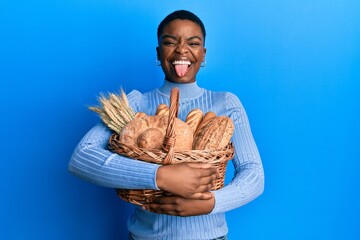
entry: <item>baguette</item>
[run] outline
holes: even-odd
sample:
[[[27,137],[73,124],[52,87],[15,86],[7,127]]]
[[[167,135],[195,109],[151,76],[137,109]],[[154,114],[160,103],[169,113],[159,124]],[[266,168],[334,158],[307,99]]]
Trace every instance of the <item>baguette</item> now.
[[[193,131],[194,136],[196,131],[196,130],[201,122],[203,118],[203,112],[199,109],[195,109],[191,111],[190,111],[186,118],[186,121],[185,121],[190,127]]]

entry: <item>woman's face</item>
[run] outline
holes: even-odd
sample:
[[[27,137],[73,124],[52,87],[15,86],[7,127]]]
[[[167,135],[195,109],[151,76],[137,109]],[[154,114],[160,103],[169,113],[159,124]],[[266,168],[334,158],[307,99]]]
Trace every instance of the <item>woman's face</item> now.
[[[158,61],[160,59],[162,68],[165,74],[165,77],[168,81],[176,83],[190,83],[196,81],[196,75],[199,70],[201,63],[205,58],[206,50],[204,47],[204,38],[200,26],[193,22],[188,20],[182,20],[178,19],[171,22],[165,26],[163,31],[159,38],[159,45],[157,48]]]

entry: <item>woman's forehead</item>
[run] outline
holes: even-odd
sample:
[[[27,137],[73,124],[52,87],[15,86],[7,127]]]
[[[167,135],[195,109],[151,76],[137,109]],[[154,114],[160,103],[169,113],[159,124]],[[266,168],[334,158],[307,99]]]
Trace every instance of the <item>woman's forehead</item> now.
[[[203,39],[201,27],[196,23],[192,21],[188,20],[185,20],[177,19],[170,22],[166,25],[165,26],[162,32],[160,37],[161,37],[165,35],[182,36],[189,36],[187,37],[197,36]]]

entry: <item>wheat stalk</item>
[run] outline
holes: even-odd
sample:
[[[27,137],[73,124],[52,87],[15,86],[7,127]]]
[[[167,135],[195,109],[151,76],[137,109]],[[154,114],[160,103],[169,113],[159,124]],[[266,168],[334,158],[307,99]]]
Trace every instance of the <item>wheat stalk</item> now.
[[[98,98],[100,105],[98,106],[90,106],[89,109],[97,113],[101,119],[104,123],[106,125],[111,129],[120,135],[121,130],[133,119],[135,118],[135,114],[133,110],[130,106],[126,95],[121,88],[120,94],[110,93],[106,94],[101,94]]]

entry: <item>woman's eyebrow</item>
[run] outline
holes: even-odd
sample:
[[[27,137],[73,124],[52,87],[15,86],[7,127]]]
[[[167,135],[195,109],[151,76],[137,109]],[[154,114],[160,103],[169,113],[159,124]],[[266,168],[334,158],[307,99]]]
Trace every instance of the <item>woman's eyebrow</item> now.
[[[193,36],[191,37],[190,37],[186,40],[192,40],[197,39],[201,41],[202,41],[202,38],[198,36]]]
[[[161,39],[170,38],[174,40],[175,40],[179,39],[175,36],[170,34],[166,34],[162,36],[161,35]],[[192,36],[186,39],[189,41],[196,39],[200,40],[201,42],[202,40],[202,38],[198,36],[194,35],[196,36]]]
[[[161,36],[161,39],[168,38],[170,38],[176,40],[177,39],[176,36],[168,34],[164,34],[166,35]]]

